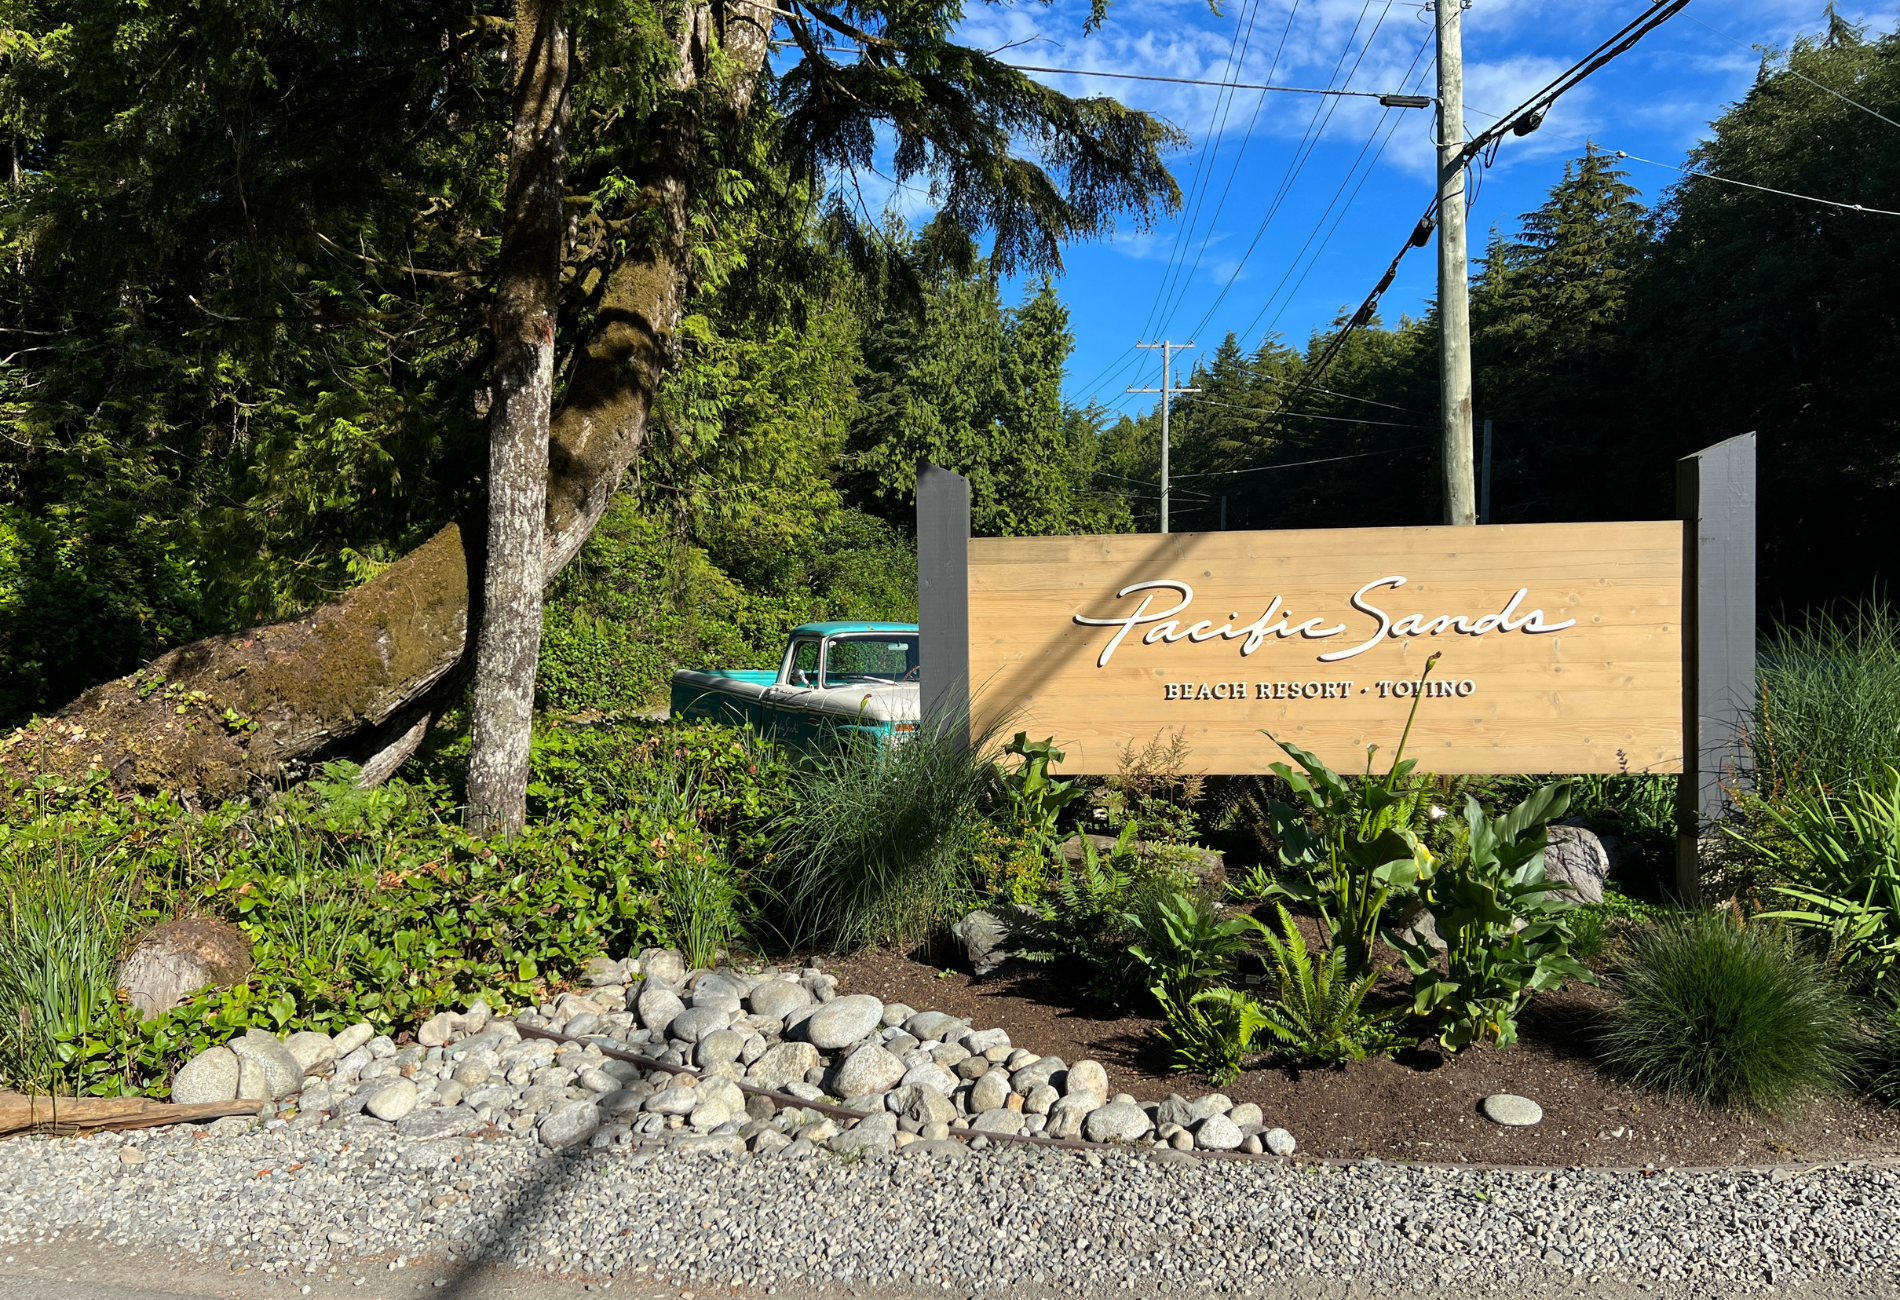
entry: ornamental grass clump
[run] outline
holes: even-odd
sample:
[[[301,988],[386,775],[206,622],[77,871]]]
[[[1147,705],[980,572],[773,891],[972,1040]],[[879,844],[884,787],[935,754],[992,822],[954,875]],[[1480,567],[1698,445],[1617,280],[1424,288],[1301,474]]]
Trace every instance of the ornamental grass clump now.
[[[1822,966],[1797,950],[1786,931],[1767,923],[1740,924],[1737,918],[1719,914],[1687,916],[1663,924],[1636,939],[1619,975],[1624,994],[1602,1039],[1605,1061],[1638,1085],[1704,1103],[1771,1114],[1788,1112],[1813,1094],[1836,1089],[1848,1075],[1858,1032],[1851,1002]]]

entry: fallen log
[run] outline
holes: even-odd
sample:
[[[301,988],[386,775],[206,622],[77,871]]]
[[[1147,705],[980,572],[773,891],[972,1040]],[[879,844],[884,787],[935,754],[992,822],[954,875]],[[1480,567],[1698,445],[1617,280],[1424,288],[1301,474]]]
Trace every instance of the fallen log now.
[[[231,1116],[256,1115],[265,1103],[255,1100],[174,1105],[145,1098],[90,1098],[31,1096],[13,1092],[0,1092],[0,1137],[29,1132],[63,1135],[99,1129],[126,1130],[211,1120]]]

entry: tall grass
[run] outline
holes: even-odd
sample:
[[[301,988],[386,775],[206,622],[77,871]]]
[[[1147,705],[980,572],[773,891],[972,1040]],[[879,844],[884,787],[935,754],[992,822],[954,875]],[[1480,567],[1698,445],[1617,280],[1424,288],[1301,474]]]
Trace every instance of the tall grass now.
[[[129,921],[128,889],[123,870],[59,841],[12,848],[0,857],[0,1082],[19,1090],[64,1091],[70,1086],[63,1042],[83,1041],[113,1001],[117,958]]]
[[[808,757],[791,774],[789,805],[776,821],[774,843],[783,936],[795,945],[816,944],[847,952],[877,943],[914,941],[927,936],[952,905],[961,882],[962,866],[982,798],[993,779],[991,750],[1000,722],[966,736],[962,719],[925,718],[914,733],[890,743],[854,736],[832,752]]]
[[[1756,766],[1756,787],[1773,798],[1785,791],[1822,788],[1842,789],[1900,759],[1900,614],[1872,599],[1842,611],[1817,613],[1805,623],[1763,643],[1759,656],[1759,700],[1748,738]]]
[[[1638,1085],[1712,1105],[1772,1113],[1783,1113],[1811,1094],[1835,1088],[1848,1076],[1859,1031],[1851,1002],[1822,967],[1799,952],[1780,928],[1759,922],[1742,926],[1724,914],[1691,914],[1663,924],[1635,939],[1620,972],[1624,995],[1601,1042],[1607,1062]]]

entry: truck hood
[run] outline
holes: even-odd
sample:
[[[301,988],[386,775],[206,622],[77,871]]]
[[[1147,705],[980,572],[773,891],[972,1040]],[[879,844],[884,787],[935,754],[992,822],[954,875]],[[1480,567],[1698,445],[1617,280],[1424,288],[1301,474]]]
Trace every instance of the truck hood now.
[[[812,712],[846,720],[860,718],[865,722],[916,721],[920,715],[920,686],[915,683],[875,684],[863,683],[849,686],[810,690],[785,700],[786,704],[804,708]]]

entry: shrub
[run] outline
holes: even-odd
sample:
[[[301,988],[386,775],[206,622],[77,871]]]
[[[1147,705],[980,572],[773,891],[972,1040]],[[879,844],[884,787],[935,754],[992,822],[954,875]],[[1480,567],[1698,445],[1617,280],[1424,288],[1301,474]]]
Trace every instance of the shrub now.
[[[1803,789],[1843,789],[1900,760],[1900,617],[1887,605],[1871,600],[1840,613],[1824,613],[1762,645],[1759,657],[1760,698],[1748,739],[1756,767],[1756,786],[1772,795]]]
[[[1239,1075],[1243,1059],[1269,1018],[1254,999],[1246,993],[1225,987],[1214,987],[1196,994],[1184,1007],[1169,1009],[1169,1022],[1162,1035],[1172,1045],[1175,1068],[1180,1071],[1197,1071],[1217,1087],[1231,1083]]]
[[[1774,889],[1803,906],[1769,915],[1826,936],[1832,957],[1857,984],[1878,985],[1887,980],[1900,958],[1900,769],[1888,766],[1837,794],[1794,792],[1779,805],[1763,802],[1758,811],[1778,833],[1773,839],[1741,836],[1753,851],[1765,854],[1780,846],[1793,856],[1782,867],[1792,882]]]
[[[1745,925],[1720,914],[1687,916],[1664,923],[1636,938],[1621,972],[1622,993],[1601,1043],[1606,1061],[1640,1086],[1685,1097],[1709,1106],[1730,1106],[1768,1113],[1785,1112],[1811,1093],[1836,1088],[1848,1070],[1856,1028],[1849,1002],[1820,966],[1798,952],[1785,932],[1761,921]]]
[[[1890,1106],[1900,1106],[1900,998],[1886,998],[1880,1003],[1871,1023],[1868,1039],[1861,1064],[1863,1075],[1868,1091],[1879,1100]]]
[[[1244,918],[1221,921],[1212,905],[1177,888],[1156,892],[1141,900],[1129,918],[1141,941],[1129,947],[1129,953],[1147,971],[1151,991],[1171,1018],[1186,1008],[1204,990],[1226,973],[1231,958],[1246,946],[1244,935],[1251,923]]]
[[[1275,1001],[1266,1009],[1263,1028],[1297,1057],[1335,1064],[1410,1044],[1390,1034],[1388,1017],[1367,1015],[1362,1009],[1364,998],[1378,980],[1376,972],[1352,978],[1344,951],[1336,945],[1316,960],[1285,907],[1278,907],[1279,935],[1256,921],[1251,922],[1267,946],[1275,972]]]
[[[821,944],[846,952],[875,943],[922,939],[948,913],[962,886],[966,851],[974,835],[980,801],[994,777],[988,752],[994,730],[967,735],[962,719],[925,718],[915,733],[894,744],[855,736],[831,752],[807,756],[789,771],[787,804],[773,825],[773,852],[777,859],[775,891],[782,935],[794,945]]]

